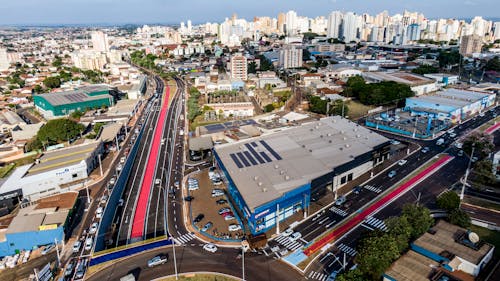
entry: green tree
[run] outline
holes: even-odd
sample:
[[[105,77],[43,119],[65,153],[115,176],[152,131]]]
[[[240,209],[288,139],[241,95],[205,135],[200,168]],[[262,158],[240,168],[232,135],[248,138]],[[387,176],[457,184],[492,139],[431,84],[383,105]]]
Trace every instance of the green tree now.
[[[56,56],[52,63],[52,66],[57,67],[58,67],[58,68],[62,66],[62,59]]]
[[[77,136],[84,130],[84,126],[72,120],[64,118],[49,120],[45,125],[41,127],[36,136],[37,140],[41,143],[45,145],[51,145],[67,141]]]
[[[61,84],[61,80],[60,80],[59,76],[50,76],[52,77],[48,77],[43,80],[43,84],[48,88],[52,88],[51,89],[55,88],[59,88]]]
[[[469,156],[472,152],[472,148],[474,145],[475,150],[474,154],[480,156],[481,159],[489,155],[493,150],[495,146],[493,143],[493,137],[490,135],[483,132],[473,132],[466,137],[463,143],[463,149]]]
[[[379,280],[384,271],[390,266],[393,261],[400,256],[397,243],[395,238],[386,233],[375,236],[369,236],[361,240],[358,249],[358,254],[355,259],[359,268],[363,274],[368,276],[373,280]]]
[[[253,61],[249,63],[248,64],[248,71],[249,75],[250,73],[255,74],[257,71],[257,64]]]
[[[35,85],[33,89],[34,93],[35,93],[39,94],[43,92],[43,88],[39,85],[37,85],[39,84]]]
[[[416,239],[427,231],[434,223],[434,219],[430,215],[430,211],[425,207],[413,204],[408,204],[403,207],[402,216],[406,216],[408,221],[413,228],[411,234],[410,239]]]
[[[485,70],[490,71],[495,71],[500,72],[500,61],[499,56],[495,56],[495,57],[487,61],[487,62],[484,67]]]
[[[104,123],[100,122],[99,122],[95,124],[93,129],[95,134],[98,134],[103,126],[104,126]]]
[[[493,166],[491,161],[487,159],[484,159],[484,160],[476,162],[474,166],[473,173],[474,176],[473,179],[476,182],[485,185],[495,185],[496,183],[496,177],[493,173]]]
[[[264,55],[260,55],[259,57],[260,61],[260,69],[261,71],[265,71],[274,70],[274,67],[271,61],[268,60]]]
[[[438,57],[439,65],[441,68],[452,66],[458,64],[460,61],[460,55],[458,51],[459,50],[441,50],[439,53]]]
[[[422,65],[418,67],[417,68],[412,70],[413,73],[419,74],[421,75],[431,73],[438,73],[439,71],[439,69],[433,66],[429,65]]]
[[[466,212],[458,208],[453,210],[449,213],[448,218],[451,224],[452,224],[465,228],[469,227],[471,224],[471,220],[469,216]]]
[[[75,120],[79,120],[84,114],[84,112],[77,110],[73,112],[70,115],[71,118]]]
[[[385,220],[386,225],[388,230],[388,234],[395,238],[397,244],[398,250],[400,253],[404,251],[408,248],[409,244],[409,240],[413,231],[413,227],[409,222],[407,216],[403,216],[399,217],[391,217]]]
[[[355,268],[357,269],[350,270],[341,274],[337,276],[336,280],[341,281],[365,281],[368,279],[359,268]]]
[[[274,108],[273,104],[268,104],[264,106],[264,111],[267,112],[271,112],[275,109]]]
[[[442,194],[436,199],[436,203],[439,208],[444,209],[448,211],[450,211],[458,208],[460,204],[460,199],[458,195],[454,192],[453,191],[449,191]]]

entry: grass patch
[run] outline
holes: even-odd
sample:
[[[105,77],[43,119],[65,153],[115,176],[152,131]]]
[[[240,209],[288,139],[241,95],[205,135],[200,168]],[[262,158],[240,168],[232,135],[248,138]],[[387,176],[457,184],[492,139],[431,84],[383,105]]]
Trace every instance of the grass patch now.
[[[14,163],[12,163],[0,168],[0,178],[3,178],[7,176],[16,166]]]
[[[189,274],[181,274],[177,280],[186,281],[236,281],[241,279],[239,279],[230,277],[225,275],[213,274],[206,274],[204,273],[200,274],[193,273]],[[165,281],[172,281],[176,280],[175,276],[173,277],[162,278],[158,280]]]
[[[349,119],[355,120],[369,113],[368,112],[368,111],[375,108],[375,106],[370,106],[364,105],[358,101],[353,100],[349,100],[346,104],[349,110]]]
[[[495,249],[494,254],[496,258],[500,258],[500,232],[481,227],[474,225],[470,225],[469,229],[474,232],[477,233],[480,238],[481,239],[495,246]]]

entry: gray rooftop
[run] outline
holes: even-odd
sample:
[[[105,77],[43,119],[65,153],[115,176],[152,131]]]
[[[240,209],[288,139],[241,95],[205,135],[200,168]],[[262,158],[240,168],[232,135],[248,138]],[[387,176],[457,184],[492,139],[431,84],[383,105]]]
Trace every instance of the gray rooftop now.
[[[439,92],[436,93],[437,96],[446,97],[446,98],[464,100],[470,102],[474,102],[482,99],[483,98],[488,97],[490,94],[471,91],[462,90],[454,89],[447,89],[447,90]]]
[[[34,164],[27,172],[28,175],[34,175],[42,173],[47,171],[64,167],[78,163],[88,158],[90,154],[92,154],[100,144],[100,142],[93,142],[89,144],[80,145],[67,148],[60,149],[53,151],[47,152],[40,157],[38,164]]]
[[[214,147],[217,153],[249,208],[253,210],[259,206],[280,197],[284,194],[308,183],[313,179],[331,172],[334,168],[351,161],[356,157],[370,151],[375,147],[387,143],[388,139],[350,121],[339,116],[324,118],[323,119],[296,127],[288,128],[282,131],[235,143]],[[243,161],[247,161],[251,165],[246,165]]]
[[[112,98],[112,96],[108,94],[98,95],[92,96],[88,94],[95,92],[108,91],[112,89],[106,85],[92,85],[90,86],[86,86],[75,90],[62,92],[50,93],[39,95],[35,95],[41,97],[54,106],[83,102],[95,100],[100,100],[104,98]]]

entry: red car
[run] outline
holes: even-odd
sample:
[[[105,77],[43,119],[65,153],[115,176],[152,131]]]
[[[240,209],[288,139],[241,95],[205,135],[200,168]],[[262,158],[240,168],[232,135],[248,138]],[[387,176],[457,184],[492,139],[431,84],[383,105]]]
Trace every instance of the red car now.
[[[234,216],[233,212],[231,211],[227,212],[220,214],[224,217],[228,216],[229,215]]]

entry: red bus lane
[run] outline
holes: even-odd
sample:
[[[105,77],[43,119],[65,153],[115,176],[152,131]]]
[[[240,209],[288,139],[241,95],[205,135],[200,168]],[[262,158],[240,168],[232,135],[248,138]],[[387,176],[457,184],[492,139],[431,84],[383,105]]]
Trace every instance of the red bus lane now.
[[[397,188],[386,196],[381,199],[358,214],[350,220],[321,239],[314,243],[304,250],[304,254],[310,256],[329,243],[336,239],[337,239],[360,223],[367,217],[391,201],[404,193],[430,174],[443,166],[453,158],[450,155],[440,156],[439,160],[434,163],[423,171],[419,173],[408,181]]]
[[[150,154],[147,162],[143,180],[139,192],[139,196],[134,215],[131,236],[132,239],[137,238],[142,238],[144,234],[145,219],[149,197],[154,175],[162,137],[165,120],[169,105],[169,100],[170,90],[169,86],[166,86],[166,91],[160,111],[160,115],[158,119],[158,123],[155,129]]]

